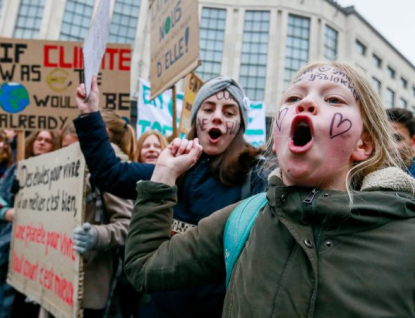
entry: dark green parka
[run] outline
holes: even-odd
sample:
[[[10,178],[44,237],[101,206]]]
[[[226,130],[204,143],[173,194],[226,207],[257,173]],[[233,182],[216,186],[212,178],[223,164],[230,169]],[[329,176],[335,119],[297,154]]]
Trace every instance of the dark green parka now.
[[[223,317],[315,317],[322,318],[377,317],[415,317],[415,202],[413,194],[415,180],[396,168],[387,168],[368,175],[363,182],[362,190],[353,193],[353,204],[350,208],[348,193],[337,191],[323,191],[284,185],[276,172],[270,178],[270,186],[267,193],[268,203],[258,216],[243,250],[235,265],[225,299]],[[138,197],[135,206],[126,245],[126,273],[137,290],[175,289],[224,280],[225,273],[223,246],[223,233],[226,222],[235,205],[225,208],[202,220],[198,227],[170,239],[172,208],[176,202],[176,187],[147,181],[137,183]]]

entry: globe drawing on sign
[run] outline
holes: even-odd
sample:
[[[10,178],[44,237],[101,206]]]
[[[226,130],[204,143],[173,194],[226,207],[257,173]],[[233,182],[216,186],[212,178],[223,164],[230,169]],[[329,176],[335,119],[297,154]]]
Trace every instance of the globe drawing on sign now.
[[[3,110],[8,113],[18,113],[24,110],[28,106],[30,102],[29,100],[29,96],[28,92],[24,86],[18,83],[10,82],[8,83],[4,83],[0,88],[0,105]]]

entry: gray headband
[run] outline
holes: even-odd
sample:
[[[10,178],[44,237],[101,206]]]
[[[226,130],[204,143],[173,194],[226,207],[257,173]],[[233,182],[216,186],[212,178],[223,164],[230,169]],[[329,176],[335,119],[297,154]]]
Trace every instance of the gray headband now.
[[[236,101],[239,107],[241,115],[243,125],[242,129],[245,131],[248,121],[248,114],[249,100],[246,96],[244,91],[241,85],[235,80],[230,77],[226,76],[219,76],[208,81],[201,87],[196,96],[191,110],[191,123],[193,124],[195,120],[198,111],[203,101],[218,92],[225,90],[229,92]]]

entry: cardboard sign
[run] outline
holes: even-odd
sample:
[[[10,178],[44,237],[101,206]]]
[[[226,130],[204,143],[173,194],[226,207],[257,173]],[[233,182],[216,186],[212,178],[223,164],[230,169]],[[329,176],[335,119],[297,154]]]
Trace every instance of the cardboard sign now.
[[[83,57],[80,42],[31,40],[0,38],[0,127],[19,130],[36,130],[41,129],[50,130],[61,129],[73,119],[79,115],[75,100],[76,88],[83,80]],[[119,44],[108,44],[101,65],[101,72],[97,79],[100,85],[100,106],[105,109],[113,109],[129,119],[130,115],[130,81],[131,49],[129,45]]]
[[[16,289],[30,297],[55,316],[69,318],[80,317],[81,313],[80,307],[82,295],[82,263],[79,254],[73,250],[72,231],[76,226],[83,224],[84,214],[84,195],[85,163],[78,143],[60,150],[19,162],[18,171],[18,177],[21,188],[16,196],[15,203],[16,214],[13,226],[9,268],[7,281]]]
[[[186,76],[185,84],[185,88],[182,111],[180,120],[179,133],[179,137],[185,136],[188,134],[191,128],[191,111],[194,100],[196,95],[203,83],[202,79],[194,73],[192,72]]]
[[[173,103],[172,90],[168,90],[159,95],[154,99],[150,101],[150,84],[144,80],[140,79],[139,82],[139,90],[137,94],[138,104],[137,102],[138,112],[138,117],[136,129],[137,133],[137,138],[147,130],[158,130],[163,136],[169,136],[173,134],[172,119],[173,109],[172,111]],[[179,120],[182,107],[183,93],[177,91],[176,98],[176,107],[178,116],[177,117]]]
[[[106,44],[108,41],[110,30],[110,0],[101,0],[97,11],[95,15],[86,40],[82,48],[84,61],[84,73],[86,96],[88,98],[91,88],[91,84],[93,75],[98,75],[98,73],[103,55],[105,51]]]
[[[200,65],[199,50],[199,35],[198,4],[198,0],[173,0],[169,1],[161,0],[155,0],[150,3],[151,19],[151,57],[150,76],[152,88],[151,89],[151,99],[153,99],[158,95],[168,88],[172,87],[179,79],[185,76]]]

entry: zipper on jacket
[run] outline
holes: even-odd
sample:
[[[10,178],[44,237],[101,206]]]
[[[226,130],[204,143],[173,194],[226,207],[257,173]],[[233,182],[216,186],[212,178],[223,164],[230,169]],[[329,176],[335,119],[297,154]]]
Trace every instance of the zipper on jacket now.
[[[312,217],[314,217],[315,213],[314,207],[314,200],[319,191],[315,188],[306,196],[306,198],[302,201],[307,204],[309,212]],[[313,232],[314,240],[316,248],[318,248],[319,239],[321,232],[321,226],[317,226],[313,221]]]

